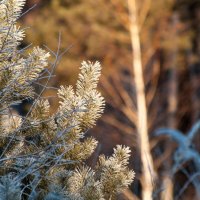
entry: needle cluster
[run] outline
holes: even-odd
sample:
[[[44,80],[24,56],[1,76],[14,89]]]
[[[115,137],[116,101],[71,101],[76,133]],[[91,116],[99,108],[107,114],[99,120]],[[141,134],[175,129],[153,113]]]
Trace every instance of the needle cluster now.
[[[49,200],[63,199],[78,200],[90,200],[116,199],[116,195],[129,186],[134,178],[134,172],[128,169],[128,160],[130,156],[130,152],[129,148],[121,146],[117,146],[112,156],[108,158],[102,155],[94,168],[90,168],[85,164],[85,160],[93,153],[97,145],[97,141],[91,137],[84,138],[86,131],[94,126],[97,120],[102,114],[105,104],[104,99],[97,90],[97,85],[101,71],[101,66],[99,62],[82,62],[78,79],[75,90],[72,86],[62,86],[58,89],[59,105],[58,111],[50,115],[50,105],[48,100],[40,97],[36,99],[36,94],[34,90],[33,83],[41,77],[48,64],[48,58],[50,54],[37,46],[28,54],[25,53],[25,49],[19,49],[19,46],[24,36],[24,31],[16,26],[16,21],[20,16],[25,0],[2,0],[0,3],[0,200],[42,199]],[[26,116],[22,116],[12,110],[12,106],[28,98],[33,100],[33,105]]]

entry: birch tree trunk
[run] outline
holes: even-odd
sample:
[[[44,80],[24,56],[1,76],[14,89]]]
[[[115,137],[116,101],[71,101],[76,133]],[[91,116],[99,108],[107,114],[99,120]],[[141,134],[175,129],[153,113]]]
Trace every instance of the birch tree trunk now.
[[[177,45],[178,47],[177,41],[178,37],[177,28],[179,22],[179,18],[177,14],[175,12],[172,17],[171,32],[169,33],[169,37],[172,42],[173,40],[173,47],[170,51],[168,55],[168,60],[171,61],[167,63],[169,72],[168,89],[167,95],[168,101],[168,114],[167,127],[173,129],[177,129],[177,121],[176,116],[178,101],[177,103],[178,96],[177,92],[178,88],[178,80],[177,65],[178,67],[177,58],[178,52]],[[161,194],[161,200],[172,200],[173,198],[173,182],[172,178],[169,173],[172,168],[172,162],[171,157],[164,162],[164,170],[165,172],[163,180],[163,188],[165,188]],[[165,144],[165,149],[170,149],[171,143],[170,141],[166,141]]]
[[[151,157],[150,148],[148,134],[147,115],[147,111],[145,93],[145,88],[144,84],[142,64],[141,57],[141,52],[139,32],[139,28],[137,19],[137,15],[136,0],[128,0],[128,4],[130,23],[130,31],[132,44],[133,56],[133,68],[135,80],[136,93],[137,103],[137,114],[138,118],[137,129],[139,140],[140,150],[141,154],[142,168],[142,196],[143,200],[150,200],[152,199],[153,187],[153,179],[155,174],[154,172],[152,156]]]

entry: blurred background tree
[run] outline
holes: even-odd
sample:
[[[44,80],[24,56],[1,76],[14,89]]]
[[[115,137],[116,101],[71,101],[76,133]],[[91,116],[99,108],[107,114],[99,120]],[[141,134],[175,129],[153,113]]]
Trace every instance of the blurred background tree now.
[[[137,121],[136,94],[132,69],[132,55],[131,40],[129,29],[128,7],[126,1],[118,0],[38,0],[27,0],[26,10],[36,4],[38,5],[21,19],[21,23],[29,27],[25,46],[31,42],[35,45],[46,45],[53,50],[57,49],[59,31],[62,35],[61,42],[61,50],[69,48],[56,70],[56,77],[52,79],[51,86],[57,86],[63,84],[74,84],[77,77],[79,62],[84,59],[102,61],[103,75],[100,88],[106,99],[107,104],[105,114],[98,124],[95,137],[101,142],[97,150],[97,154],[104,153],[108,155],[116,143],[131,145],[135,160],[133,165],[138,181],[134,182],[132,189],[137,196],[141,198],[141,163],[139,155],[136,126]],[[142,61],[144,76],[148,118],[148,128],[151,150],[154,160],[154,165],[158,175],[155,191],[154,198],[160,199],[166,190],[165,179],[169,174],[173,162],[172,154],[177,145],[172,141],[156,137],[152,134],[158,127],[165,127],[177,129],[186,132],[200,117],[200,18],[200,0],[161,0],[157,1],[145,0],[137,0]],[[174,187],[171,192],[174,199],[188,179],[181,170],[173,177]],[[193,185],[189,184],[183,195],[180,195],[181,199],[193,199],[194,191]],[[194,143],[200,151],[200,134],[196,134]],[[195,171],[191,162],[183,168],[189,172]],[[44,95],[55,96],[54,90],[48,90]],[[56,98],[51,98],[49,102],[57,108]],[[166,195],[163,195],[162,199],[166,199]]]

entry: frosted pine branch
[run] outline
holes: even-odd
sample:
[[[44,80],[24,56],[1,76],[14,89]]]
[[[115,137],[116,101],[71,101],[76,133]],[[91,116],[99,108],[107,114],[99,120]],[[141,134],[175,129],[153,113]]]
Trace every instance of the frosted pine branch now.
[[[50,200],[54,199],[88,200],[93,199],[100,200],[115,199],[117,194],[128,187],[132,183],[134,176],[134,172],[128,169],[128,160],[130,156],[130,149],[118,145],[110,159],[103,156],[99,156],[99,161],[93,170],[85,164],[85,160],[91,156],[95,149],[98,143],[94,138],[90,137],[84,138],[87,130],[95,125],[97,121],[103,112],[105,104],[104,99],[97,90],[97,86],[101,72],[101,66],[99,62],[83,62],[80,68],[80,72],[75,89],[71,86],[62,86],[58,89],[59,105],[58,109],[54,114],[50,114],[50,105],[49,101],[36,94],[33,85],[37,81],[45,77],[46,68],[48,64],[49,53],[38,47],[34,47],[28,55],[24,48],[22,51],[18,49],[24,37],[24,30],[20,29],[16,24],[17,19],[20,17],[22,8],[25,3],[25,0],[2,0],[0,3],[0,130],[1,134],[0,139],[0,200],[41,199]],[[25,117],[21,116],[12,109],[12,105],[19,103],[25,99],[33,99],[33,104]],[[47,73],[49,81],[51,73]],[[48,88],[46,83],[43,88]]]

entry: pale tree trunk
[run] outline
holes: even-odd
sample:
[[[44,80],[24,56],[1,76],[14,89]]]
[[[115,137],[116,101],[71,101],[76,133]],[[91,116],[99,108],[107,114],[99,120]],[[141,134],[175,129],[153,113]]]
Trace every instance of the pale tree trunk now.
[[[172,17],[171,33],[170,31],[169,36],[169,37],[172,42],[173,40],[173,45],[172,50],[171,48],[167,59],[171,61],[167,63],[169,72],[168,89],[167,95],[168,97],[168,113],[169,115],[167,121],[167,127],[173,129],[177,129],[177,119],[176,121],[177,106],[178,102],[177,101],[178,98],[177,93],[178,83],[177,64],[177,53],[178,55],[177,42],[178,37],[177,32],[177,28],[179,21],[178,15],[175,12]],[[172,161],[169,157],[169,159],[165,161],[164,166],[165,164],[165,174],[163,180],[163,186],[164,190],[161,194],[161,200],[172,200],[173,198],[173,182],[172,178],[169,173],[172,168]],[[165,145],[165,149],[169,149],[171,145],[171,141],[166,141]]]
[[[139,28],[137,20],[137,16],[136,1],[134,0],[128,0],[128,4],[130,21],[130,29],[132,45],[133,53],[133,67],[135,82],[136,91],[137,105],[137,114],[138,118],[137,129],[139,140],[139,145],[141,154],[142,168],[142,196],[143,200],[150,200],[152,199],[153,189],[153,181],[155,173],[154,170],[152,157],[150,152],[150,148],[148,134],[147,115],[147,111],[145,93],[145,88],[144,84],[142,64],[141,57],[140,38],[139,35]]]
[[[172,22],[171,33],[168,34],[171,35],[170,40],[173,41],[173,46],[171,50],[170,48],[170,52],[168,58],[170,61],[170,63],[168,63],[169,74],[168,87],[168,112],[169,114],[167,127],[171,128],[172,129],[177,129],[177,122],[176,118],[177,106],[178,103],[177,102],[178,97],[177,96],[178,80],[177,73],[177,64],[178,66],[177,59],[178,50],[177,48],[178,44],[177,43],[178,37],[177,28],[179,21],[178,15],[175,13],[172,17]]]

